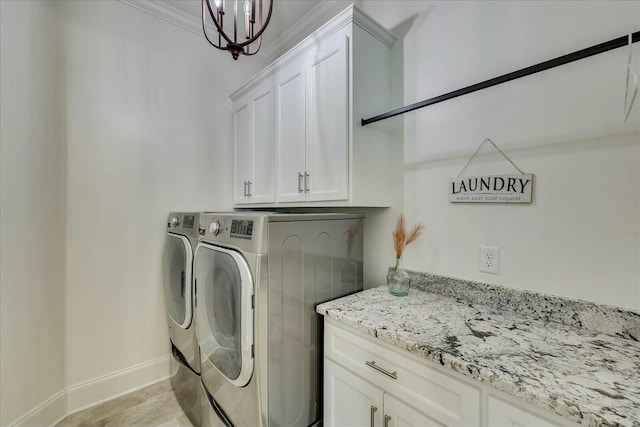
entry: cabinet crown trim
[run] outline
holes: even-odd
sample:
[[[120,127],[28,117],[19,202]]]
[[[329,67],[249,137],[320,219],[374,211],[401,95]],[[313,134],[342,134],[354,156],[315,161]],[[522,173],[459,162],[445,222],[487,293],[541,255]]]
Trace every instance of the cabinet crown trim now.
[[[276,72],[297,59],[322,41],[349,24],[354,23],[374,37],[389,48],[395,43],[395,37],[366,14],[350,4],[349,6],[285,53],[261,71],[240,88],[233,92],[230,96],[231,101],[234,102],[270,77]]]

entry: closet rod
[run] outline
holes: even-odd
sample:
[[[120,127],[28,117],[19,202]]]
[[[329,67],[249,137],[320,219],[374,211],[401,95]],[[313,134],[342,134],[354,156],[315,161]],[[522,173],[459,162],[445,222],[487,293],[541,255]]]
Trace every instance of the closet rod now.
[[[596,45],[577,51],[506,74],[472,85],[438,96],[403,107],[369,118],[360,120],[362,126],[402,114],[444,101],[523,77],[582,59],[628,45],[628,34],[597,45]],[[632,43],[640,42],[640,31],[632,33]]]

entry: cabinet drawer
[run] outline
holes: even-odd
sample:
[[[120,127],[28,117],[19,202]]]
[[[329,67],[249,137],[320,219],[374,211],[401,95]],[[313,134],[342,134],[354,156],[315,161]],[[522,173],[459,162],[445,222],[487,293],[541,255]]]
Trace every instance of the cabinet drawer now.
[[[503,401],[492,396],[488,396],[488,425],[492,427],[510,427],[514,426],[523,427],[560,427],[560,426],[538,416],[530,413],[520,408]]]
[[[345,329],[327,319],[325,331],[325,355],[376,385],[393,394],[403,401],[428,415],[439,422],[449,426],[471,426],[480,424],[480,392],[478,388],[473,387],[427,365],[431,362],[417,360],[404,350],[397,349],[385,343],[378,342],[356,331]]]

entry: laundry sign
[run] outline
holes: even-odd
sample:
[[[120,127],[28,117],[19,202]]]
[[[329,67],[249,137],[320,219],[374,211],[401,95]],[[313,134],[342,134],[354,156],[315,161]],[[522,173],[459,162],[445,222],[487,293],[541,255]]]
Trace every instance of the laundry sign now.
[[[533,184],[533,174],[515,174],[511,175],[460,176],[449,180],[449,202],[455,202],[488,203],[530,203],[531,199]]]
[[[526,174],[489,138],[485,138],[460,172],[458,176],[449,180],[449,202],[488,203],[531,203],[531,197],[533,185],[533,174]],[[503,175],[464,176],[465,171],[487,143],[491,144],[520,174]]]

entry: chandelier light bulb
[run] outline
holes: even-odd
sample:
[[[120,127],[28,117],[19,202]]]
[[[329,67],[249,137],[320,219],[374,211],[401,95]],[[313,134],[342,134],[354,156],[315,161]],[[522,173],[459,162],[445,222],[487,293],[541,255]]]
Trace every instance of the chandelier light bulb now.
[[[251,29],[252,25],[250,21],[250,5],[248,0],[244,0],[244,6],[243,8],[245,16],[245,36],[248,41],[251,37]]]

